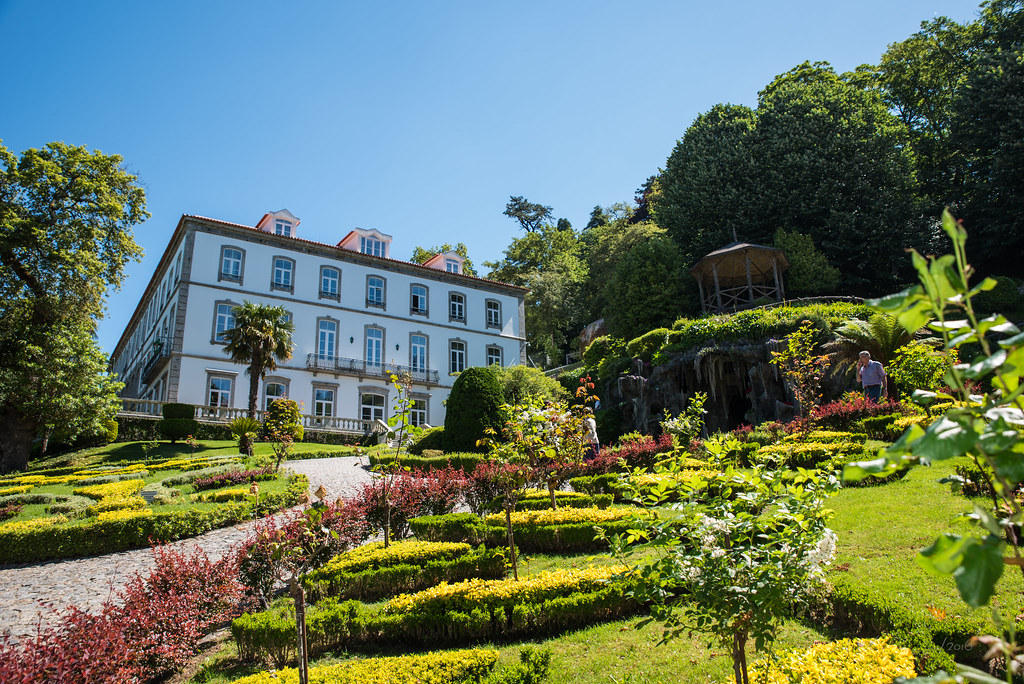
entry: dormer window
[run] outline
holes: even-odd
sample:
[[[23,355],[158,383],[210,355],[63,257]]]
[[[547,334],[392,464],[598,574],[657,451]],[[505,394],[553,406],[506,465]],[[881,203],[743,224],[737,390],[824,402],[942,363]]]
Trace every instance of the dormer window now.
[[[422,264],[426,267],[455,274],[462,274],[465,257],[454,251],[447,251],[435,255]]]
[[[454,259],[445,259],[445,271],[452,273],[461,273],[460,266],[461,266],[460,262]]]
[[[260,231],[285,237],[297,237],[297,228],[301,220],[286,209],[265,213],[255,227]]]
[[[385,256],[384,243],[382,241],[372,237],[360,237],[360,253],[381,257]]]

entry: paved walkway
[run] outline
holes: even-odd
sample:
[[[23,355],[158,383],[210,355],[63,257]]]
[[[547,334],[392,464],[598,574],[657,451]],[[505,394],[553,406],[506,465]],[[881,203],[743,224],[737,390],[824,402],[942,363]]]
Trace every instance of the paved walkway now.
[[[8,629],[16,639],[35,634],[39,618],[50,616],[52,612],[44,603],[58,609],[75,605],[87,610],[93,610],[120,588],[136,573],[144,573],[152,568],[153,558],[150,549],[139,549],[93,557],[0,567],[0,632]],[[371,475],[354,456],[291,462],[286,466],[309,477],[311,493],[323,484],[330,500],[354,494],[360,485],[370,481]],[[243,523],[236,526],[213,531],[201,536],[172,543],[170,547],[188,550],[198,546],[212,558],[218,558],[247,537],[254,523]]]

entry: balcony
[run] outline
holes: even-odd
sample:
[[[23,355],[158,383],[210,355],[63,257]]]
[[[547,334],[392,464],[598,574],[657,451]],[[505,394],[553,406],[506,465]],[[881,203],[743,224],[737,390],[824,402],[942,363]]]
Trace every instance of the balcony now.
[[[311,370],[364,377],[376,377],[388,379],[391,374],[400,375],[408,373],[414,384],[439,384],[439,371],[427,369],[415,369],[401,365],[381,363],[377,364],[363,360],[328,356],[310,352],[307,356],[306,368]]]
[[[157,337],[153,342],[150,348],[150,355],[144,365],[142,373],[142,381],[146,384],[150,384],[164,367],[170,358],[173,344],[172,337]]]

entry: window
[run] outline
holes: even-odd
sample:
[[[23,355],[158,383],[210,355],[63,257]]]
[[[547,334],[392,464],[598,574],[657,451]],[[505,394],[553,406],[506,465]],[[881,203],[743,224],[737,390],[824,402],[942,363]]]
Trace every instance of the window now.
[[[231,398],[231,386],[232,382],[230,378],[223,377],[211,376],[208,385],[209,391],[208,402],[210,407],[229,407]]]
[[[319,298],[340,299],[340,270],[329,267],[321,267],[320,289]]]
[[[487,300],[485,306],[486,327],[491,328],[501,328],[501,309],[500,302],[493,300]]]
[[[384,417],[385,396],[378,394],[365,392],[360,395],[361,419],[371,421],[385,418]]]
[[[360,237],[360,252],[364,254],[368,254],[380,257],[385,257],[385,251],[384,242],[378,239],[370,237]]]
[[[452,259],[446,259],[445,262],[446,271],[452,273],[460,273],[460,264],[458,260]]]
[[[428,290],[426,286],[415,284],[411,286],[411,301],[410,310],[411,314],[428,315]]]
[[[377,276],[369,276],[367,279],[367,306],[381,307],[385,307],[385,280]]]
[[[223,247],[221,254],[221,266],[218,280],[226,280],[240,283],[242,279],[243,253],[240,249],[228,247]]]
[[[315,388],[314,393],[314,415],[320,417],[325,417],[334,416],[335,392],[333,389],[321,388]]]
[[[383,339],[384,331],[378,328],[366,328],[366,345],[365,362],[368,367],[379,367],[382,363],[382,357]]]
[[[450,321],[465,322],[465,295],[458,293],[450,293],[449,300],[450,307],[449,312],[449,317]]]
[[[286,236],[290,237],[291,235],[292,224],[290,222],[282,220],[275,220],[275,233],[278,235]]]
[[[466,346],[464,342],[460,341],[450,341],[450,373],[460,373],[465,370],[466,364]]]
[[[337,322],[332,320],[318,320],[317,343],[317,351],[318,361],[333,363],[335,357],[337,334]]]
[[[428,403],[425,398],[417,398],[413,397],[410,409],[410,423],[414,426],[419,426],[427,424],[427,407]]]
[[[224,336],[225,331],[235,327],[235,319],[233,313],[235,306],[229,303],[218,303],[216,307],[215,326],[214,341],[218,343],[226,343]]]
[[[270,404],[275,400],[286,398],[287,394],[287,390],[284,384],[277,382],[268,382],[265,387],[265,401],[264,410],[269,410]]]
[[[488,346],[486,350],[486,365],[489,366],[494,365],[503,366],[503,351],[501,347],[497,346]]]
[[[283,257],[275,257],[273,261],[273,277],[271,289],[279,289],[291,291],[293,288],[293,278],[294,262],[290,259]]]
[[[414,334],[410,336],[410,367],[413,372],[423,372],[427,370],[427,337],[424,335]]]

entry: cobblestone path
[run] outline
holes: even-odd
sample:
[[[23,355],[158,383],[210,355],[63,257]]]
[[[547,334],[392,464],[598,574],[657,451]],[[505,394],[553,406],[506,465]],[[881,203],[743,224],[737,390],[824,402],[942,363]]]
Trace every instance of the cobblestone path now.
[[[0,632],[9,630],[16,639],[35,634],[39,617],[52,615],[45,603],[57,609],[73,605],[89,610],[95,609],[115,591],[121,588],[134,573],[147,572],[152,566],[152,551],[147,548],[84,558],[4,566],[0,567]],[[329,500],[353,494],[361,484],[370,481],[371,475],[356,457],[333,458],[290,462],[286,466],[309,477],[311,493],[323,484]],[[246,538],[253,523],[245,523],[213,531],[198,537],[174,542],[171,547],[188,550],[199,546],[214,560]]]

